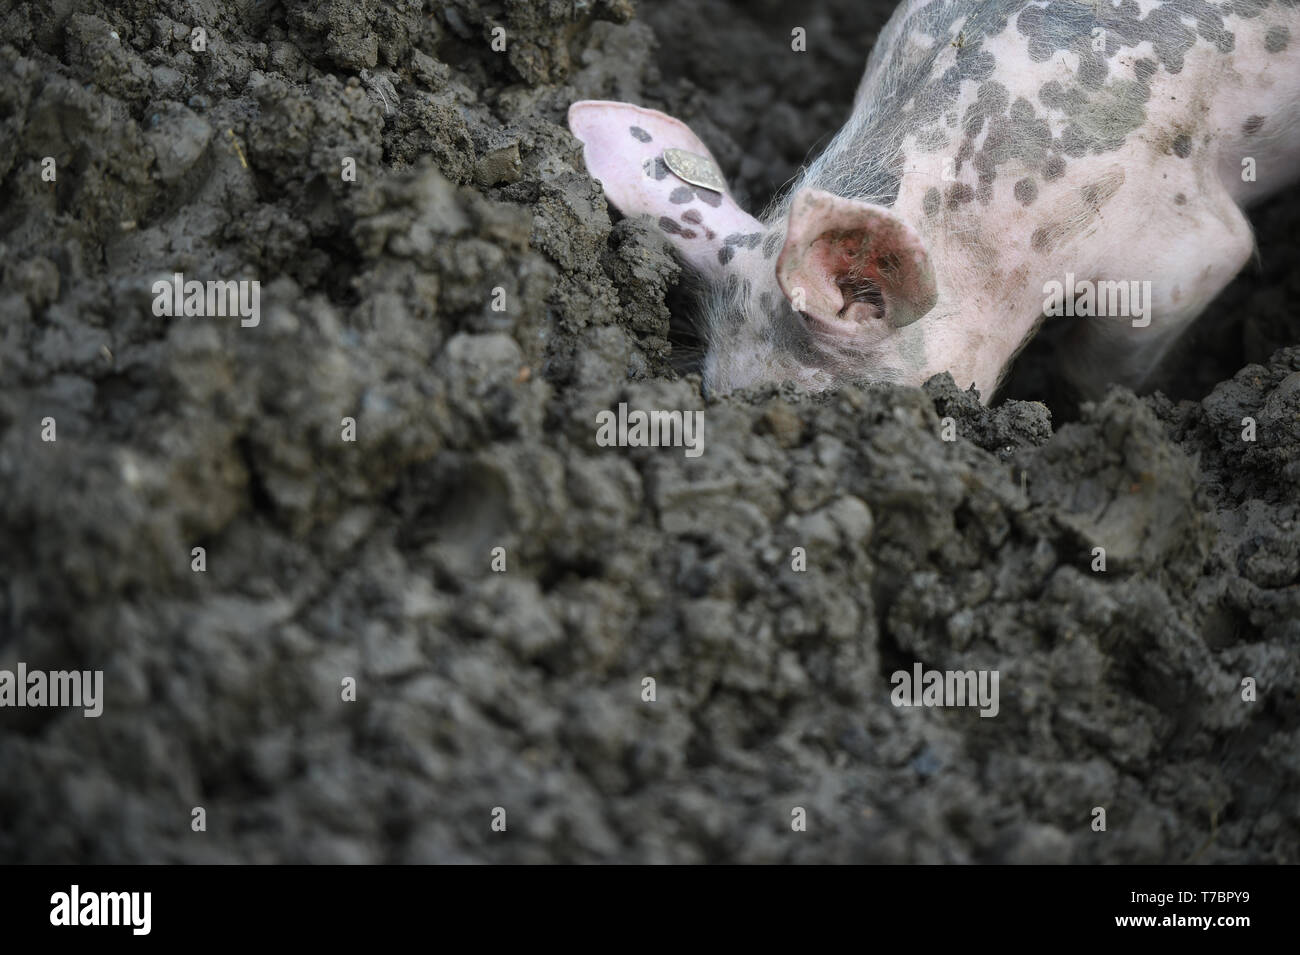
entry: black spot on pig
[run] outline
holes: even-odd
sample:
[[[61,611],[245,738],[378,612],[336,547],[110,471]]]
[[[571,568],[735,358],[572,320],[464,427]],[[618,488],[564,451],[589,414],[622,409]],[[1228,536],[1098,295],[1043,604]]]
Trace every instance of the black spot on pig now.
[[[1034,180],[1030,178],[1024,178],[1016,182],[1014,189],[1015,198],[1025,206],[1029,206],[1035,201],[1038,191],[1037,186]]]
[[[1263,124],[1265,117],[1258,115],[1251,115],[1243,122],[1242,130],[1245,135],[1252,135],[1259,131]]]
[[[1043,168],[1043,175],[1045,180],[1050,182],[1062,177],[1065,170],[1065,162],[1058,156],[1053,156],[1048,159]]]
[[[1038,167],[1045,161],[1053,140],[1050,128],[1045,119],[1038,116],[1029,100],[1019,97],[1011,106],[1009,111],[1010,123],[1010,155],[1029,166]]]
[[[1180,133],[1174,138],[1172,146],[1173,150],[1176,155],[1181,158],[1187,158],[1191,153],[1192,146],[1191,137],[1186,133]]]
[[[712,207],[716,208],[721,205],[722,196],[717,192],[690,184],[677,186],[670,194],[669,201],[674,204],[680,205],[688,203],[694,200],[698,200]],[[656,180],[663,177],[655,176]],[[657,160],[661,165],[663,160]]]
[[[661,157],[657,157],[651,160],[646,160],[643,164],[643,168],[647,176],[657,181],[661,181],[669,174],[669,170]]]
[[[696,238],[698,234],[693,230],[685,228],[669,217],[661,217],[658,223],[661,230],[670,235],[679,235],[686,239],[692,239]]]
[[[997,165],[1008,160],[1013,153],[1013,143],[1011,137],[1011,125],[1006,117],[1000,116],[994,118],[986,135],[982,149],[973,157],[972,164],[981,175],[995,178]]]
[[[729,263],[734,256],[735,252],[734,247],[725,244],[718,252],[718,259],[721,265],[725,265]]]
[[[782,239],[780,234],[774,232],[766,237],[763,242],[763,247],[762,251],[764,258],[770,259],[774,256],[780,247]]]
[[[1070,124],[1062,132],[1058,141],[1058,148],[1068,156],[1076,158],[1083,156],[1089,149],[1089,140],[1081,127],[1075,124]]]
[[[947,205],[949,209],[956,209],[960,204],[972,202],[974,196],[974,191],[969,184],[962,183],[958,183],[949,187],[947,194]]]
[[[993,73],[996,67],[996,59],[991,53],[965,43],[957,52],[955,69],[963,80],[983,81],[989,78]]]
[[[974,155],[974,148],[973,141],[968,138],[963,143],[956,154],[955,163],[955,172],[960,174],[963,164],[967,161]]]
[[[1265,37],[1265,49],[1270,53],[1277,53],[1286,49],[1289,43],[1289,31],[1287,27],[1283,26],[1274,26],[1267,31]]]
[[[1052,233],[1050,229],[1045,227],[1040,227],[1034,231],[1031,237],[1031,245],[1036,251],[1043,252],[1050,251],[1051,245],[1051,237]]]
[[[716,238],[716,233],[703,224],[703,215],[697,210],[692,209],[682,213],[681,220],[686,224],[703,227],[707,239],[711,241]]]
[[[1150,59],[1144,57],[1138,60],[1134,64],[1134,71],[1136,78],[1140,81],[1144,82],[1150,78],[1158,69],[1158,65]]]
[[[1108,72],[1108,68],[1105,51],[1093,51],[1091,44],[1082,40],[1074,45],[1079,59],[1077,74],[1080,83],[1085,87],[1092,89],[1099,89],[1105,82]]]
[[[1081,112],[1089,101],[1089,97],[1083,90],[1073,86],[1067,88],[1056,80],[1052,80],[1039,87],[1039,98],[1043,105],[1049,109],[1059,111],[1067,116],[1074,116]]]
[[[1268,7],[1272,5],[1273,0],[1232,0],[1230,5],[1234,14],[1247,19],[1259,16]],[[1288,0],[1284,0],[1289,5],[1295,5]]]
[[[1175,204],[1180,205],[1185,205],[1187,201],[1185,194],[1180,192],[1175,195],[1174,200]]]
[[[724,246],[735,246],[743,248],[752,249],[756,248],[762,239],[762,232],[749,233],[751,234],[732,233],[725,237],[724,242]]]
[[[982,130],[988,116],[999,115],[1005,111],[1009,102],[1009,95],[1004,85],[995,81],[989,81],[982,84],[977,91],[975,102],[968,106],[964,116],[963,129],[965,135],[971,139],[977,137]]]
[[[653,138],[646,130],[638,126],[633,126],[628,129],[633,138],[643,143],[651,142]]]
[[[930,187],[926,192],[923,198],[923,208],[924,214],[928,217],[933,217],[939,210],[941,202],[941,198],[939,190],[935,187]]]

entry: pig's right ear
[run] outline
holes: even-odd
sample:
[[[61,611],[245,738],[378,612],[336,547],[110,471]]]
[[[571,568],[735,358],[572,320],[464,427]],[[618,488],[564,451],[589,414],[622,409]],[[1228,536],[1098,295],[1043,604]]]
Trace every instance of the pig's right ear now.
[[[723,273],[737,255],[756,252],[764,227],[740,208],[726,190],[718,165],[707,148],[685,124],[660,112],[620,102],[604,101],[579,101],[568,110],[569,129],[584,145],[584,157],[589,174],[600,181],[608,200],[627,217],[649,215],[690,265],[713,278]]]
[[[938,298],[935,272],[922,237],[891,209],[807,187],[796,193],[791,203],[786,240],[776,265],[777,281],[795,309],[817,319],[823,332],[847,335],[878,334],[916,322],[934,307]]]

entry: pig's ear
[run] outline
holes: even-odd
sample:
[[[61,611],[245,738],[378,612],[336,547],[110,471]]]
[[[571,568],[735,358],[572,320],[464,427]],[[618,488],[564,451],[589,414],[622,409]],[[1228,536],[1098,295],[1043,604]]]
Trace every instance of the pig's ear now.
[[[857,335],[873,325],[878,329],[903,327],[923,317],[937,302],[937,286],[933,267],[924,243],[917,232],[888,208],[808,188],[797,192],[792,202],[785,244],[776,264],[779,285],[796,309],[816,318],[827,332]]]
[[[568,110],[569,129],[584,145],[584,157],[589,174],[600,181],[608,200],[627,217],[649,215],[692,267],[711,276],[720,275],[738,254],[756,253],[764,227],[740,208],[730,196],[712,154],[685,124],[660,112],[625,103],[606,101],[579,101]]]

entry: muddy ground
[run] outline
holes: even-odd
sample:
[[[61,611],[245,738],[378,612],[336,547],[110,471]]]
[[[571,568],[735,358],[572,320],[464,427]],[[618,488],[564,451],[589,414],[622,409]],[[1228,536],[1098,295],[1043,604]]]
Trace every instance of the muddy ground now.
[[[169,0],[0,2],[0,667],[103,669],[104,715],[65,709],[0,709],[0,859],[7,861],[1300,862],[1300,347],[1300,195],[1253,212],[1263,256],[1209,311],[1150,396],[1119,391],[1080,409],[1053,395],[1049,346],[1031,347],[992,411],[940,378],[923,388],[850,388],[816,399],[784,389],[703,402],[678,268],[655,232],[609,212],[562,120],[575,98],[623,98],[680,115],[714,148],[742,203],[757,209],[837,127],[890,0],[492,2]],[[618,405],[705,410],[707,453],[597,447],[595,413]],[[1001,712],[893,707],[889,675],[918,661],[928,668],[999,670]],[[262,282],[261,322],[154,316],[152,282],[173,274]],[[791,27],[807,28],[810,52],[790,52]],[[959,440],[940,440],[941,417],[955,418]],[[794,546],[808,551],[807,572],[790,569]]]

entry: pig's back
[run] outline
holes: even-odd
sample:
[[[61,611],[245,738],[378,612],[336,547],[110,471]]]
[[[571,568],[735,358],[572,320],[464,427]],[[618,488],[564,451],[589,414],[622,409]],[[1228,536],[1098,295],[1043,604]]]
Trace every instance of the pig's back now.
[[[1073,162],[1093,165],[1098,157],[1129,164],[1143,156],[1198,160],[1215,169],[1236,200],[1247,201],[1284,184],[1292,176],[1300,143],[1300,8],[1291,0],[1228,0],[1219,4],[1193,0],[1128,0],[1122,5],[1055,0],[910,0],[898,9],[873,48],[850,121],[800,184],[892,206],[911,159],[928,154],[952,159],[956,172],[970,162],[978,173],[969,192],[957,190],[959,200],[989,203],[1001,190],[997,179],[1011,177],[1026,190],[1069,176]],[[1255,183],[1241,181],[1241,158],[1247,155],[1257,164]]]

